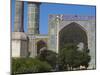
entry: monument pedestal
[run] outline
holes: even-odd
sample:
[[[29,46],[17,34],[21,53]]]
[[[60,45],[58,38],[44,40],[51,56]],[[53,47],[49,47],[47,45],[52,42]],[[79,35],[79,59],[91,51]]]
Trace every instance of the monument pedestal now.
[[[12,57],[27,57],[29,52],[28,51],[28,39],[27,35],[23,32],[12,32],[12,38],[11,36],[12,40]]]

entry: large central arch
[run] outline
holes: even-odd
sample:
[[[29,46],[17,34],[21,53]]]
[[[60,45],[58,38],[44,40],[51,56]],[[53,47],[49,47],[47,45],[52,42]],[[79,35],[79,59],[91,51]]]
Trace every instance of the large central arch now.
[[[84,48],[87,48],[88,47],[87,38],[86,30],[80,25],[74,22],[70,23],[70,24],[65,26],[65,27],[60,30],[59,35],[59,48],[62,48],[65,44],[72,43],[77,45],[82,42],[84,44]]]

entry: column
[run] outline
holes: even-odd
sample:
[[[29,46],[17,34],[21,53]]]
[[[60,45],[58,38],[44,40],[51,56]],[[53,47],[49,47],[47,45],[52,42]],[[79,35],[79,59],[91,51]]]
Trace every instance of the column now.
[[[23,29],[24,20],[23,22],[24,16],[24,2],[22,1],[16,1],[15,6],[15,21],[14,25],[15,23],[14,28],[14,32],[24,32],[24,27]]]

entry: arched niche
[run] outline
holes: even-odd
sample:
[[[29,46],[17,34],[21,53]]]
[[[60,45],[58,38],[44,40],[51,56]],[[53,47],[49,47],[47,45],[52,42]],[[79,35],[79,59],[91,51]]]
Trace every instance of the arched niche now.
[[[39,54],[41,50],[43,50],[47,48],[47,43],[45,41],[41,40],[40,39],[37,43],[37,54]]]
[[[65,44],[69,44],[70,43],[78,45],[78,44],[83,43],[84,44],[84,48],[87,48],[88,46],[88,45],[87,41],[88,43],[87,39],[87,35],[86,31],[82,26],[75,22],[73,22],[67,25],[63,28],[60,30],[59,35],[59,48],[62,48]]]

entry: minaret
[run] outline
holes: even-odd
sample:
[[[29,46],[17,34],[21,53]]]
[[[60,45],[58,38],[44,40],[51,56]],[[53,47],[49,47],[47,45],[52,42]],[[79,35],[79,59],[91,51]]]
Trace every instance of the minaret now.
[[[37,53],[35,52],[37,52],[36,50],[35,43],[35,39],[34,41],[35,37],[36,36],[34,35],[39,34],[39,18],[40,10],[39,6],[40,8],[40,3],[36,2],[28,2],[28,30],[29,44],[29,49],[28,49],[30,53],[30,57],[35,57]],[[33,38],[33,37],[34,37],[34,38]]]
[[[24,23],[23,19],[24,21],[24,2],[22,1],[18,1],[16,0],[15,9],[15,19],[14,28],[14,32],[12,32],[12,39],[11,37],[12,41],[12,57],[27,57],[29,53],[28,52],[28,37],[24,32],[23,23],[24,25],[23,21]]]
[[[15,23],[14,28],[14,32],[24,32],[23,23],[24,25],[23,21],[24,17],[24,2],[22,1],[16,1],[15,4],[15,21],[14,25]]]
[[[28,34],[39,34],[39,13],[40,15],[39,11],[40,13],[39,5],[40,7],[40,3],[36,2],[28,2]]]

